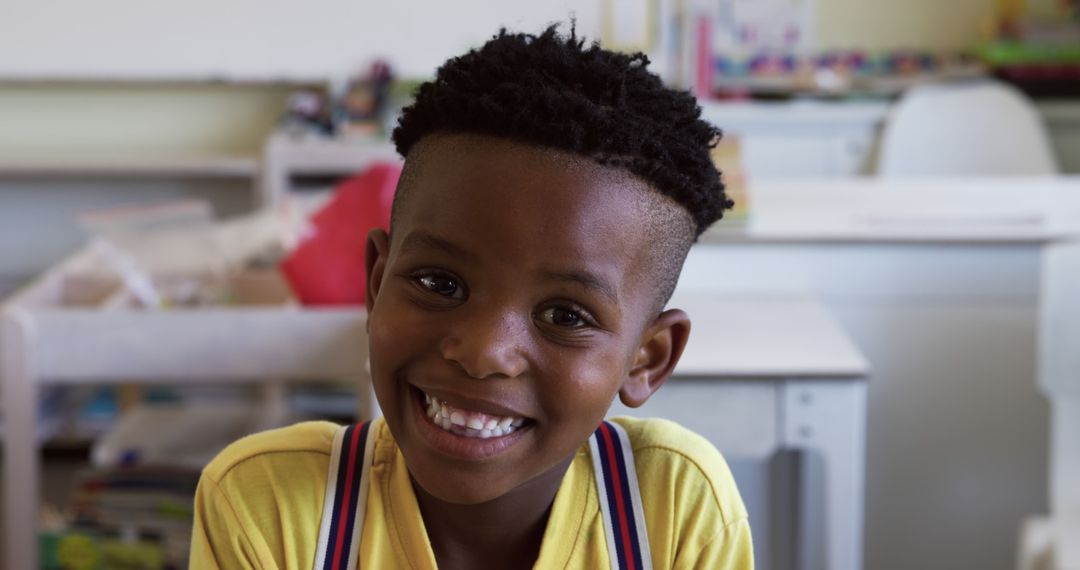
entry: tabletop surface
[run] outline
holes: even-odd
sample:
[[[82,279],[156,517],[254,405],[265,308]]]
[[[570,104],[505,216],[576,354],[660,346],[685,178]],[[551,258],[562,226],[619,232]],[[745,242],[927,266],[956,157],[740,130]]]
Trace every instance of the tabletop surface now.
[[[675,376],[729,378],[861,378],[869,373],[868,363],[843,330],[819,302],[807,297],[775,296],[743,296],[677,292],[668,306],[685,310],[691,318],[692,328],[688,344],[675,371]]]
[[[750,217],[746,224],[716,223],[702,238],[702,242],[809,242],[1038,243],[1080,239],[1080,176],[1034,177],[883,178],[789,179],[758,180],[749,186]]]

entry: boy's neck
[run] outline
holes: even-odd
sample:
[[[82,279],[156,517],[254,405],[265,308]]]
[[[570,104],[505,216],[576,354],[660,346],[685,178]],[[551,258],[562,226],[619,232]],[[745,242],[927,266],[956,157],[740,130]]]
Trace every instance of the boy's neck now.
[[[440,570],[483,567],[502,568],[531,568],[536,561],[556,494],[573,456],[542,475],[505,495],[484,503],[464,505],[445,502],[429,494],[413,480],[413,486],[430,543]]]

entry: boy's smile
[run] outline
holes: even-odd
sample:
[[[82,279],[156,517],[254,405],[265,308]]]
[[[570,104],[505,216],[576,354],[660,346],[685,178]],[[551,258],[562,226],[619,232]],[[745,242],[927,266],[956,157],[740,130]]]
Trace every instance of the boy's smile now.
[[[432,135],[411,151],[399,192],[405,192],[395,214],[392,239],[373,231],[368,254],[370,285],[368,296],[372,377],[378,401],[415,481],[428,493],[448,503],[475,504],[499,498],[532,482],[557,485],[569,461],[597,426],[620,390],[628,403],[640,405],[671,371],[652,338],[675,326],[675,360],[689,326],[683,313],[673,310],[658,318],[654,309],[656,278],[650,233],[642,227],[643,208],[656,207],[661,198],[637,178],[568,154],[474,135]]]

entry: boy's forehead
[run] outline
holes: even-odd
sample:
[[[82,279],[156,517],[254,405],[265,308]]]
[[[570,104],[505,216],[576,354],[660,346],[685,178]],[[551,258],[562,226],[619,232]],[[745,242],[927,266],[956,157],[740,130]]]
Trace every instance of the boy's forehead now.
[[[562,206],[580,209],[593,207],[598,200],[609,208],[615,205],[631,213],[645,215],[650,207],[648,203],[662,197],[644,181],[623,169],[599,164],[586,157],[560,150],[530,145],[494,137],[469,134],[436,134],[424,138],[410,152],[406,159],[396,209],[406,211],[416,204],[423,208],[445,205],[447,200],[481,199],[473,206],[482,208],[487,205],[483,200],[491,197],[490,192],[506,193],[506,197],[525,206],[530,200],[561,199]]]
[[[409,154],[405,162],[405,170],[413,170],[422,175],[431,170],[438,172],[457,167],[474,169],[481,164],[486,171],[497,171],[516,172],[516,168],[525,167],[553,175],[561,175],[597,182],[603,181],[620,182],[648,187],[647,183],[623,169],[602,165],[585,156],[559,149],[534,145],[497,137],[463,133],[439,133],[423,138]]]

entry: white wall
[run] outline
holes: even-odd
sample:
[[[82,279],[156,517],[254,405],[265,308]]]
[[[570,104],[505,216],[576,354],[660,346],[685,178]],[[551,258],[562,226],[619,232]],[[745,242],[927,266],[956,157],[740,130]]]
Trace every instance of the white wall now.
[[[194,0],[170,3],[123,0],[72,1],[0,0],[0,159],[15,160],[27,155],[56,157],[200,154],[258,156],[264,139],[281,112],[287,87],[265,84],[198,84],[208,79],[255,80],[281,79],[327,81],[366,67],[374,57],[387,57],[403,77],[429,77],[445,59],[483,42],[503,26],[532,32],[575,16],[579,32],[590,38],[599,37],[600,0],[459,0],[454,2],[326,0],[295,2],[247,0]],[[78,245],[83,236],[73,227],[73,216],[81,209],[188,196],[211,197],[219,212],[236,211],[250,182],[139,178],[126,180],[5,177],[0,171],[0,281],[24,280]]]
[[[457,0],[453,1],[399,0],[381,2],[353,0],[310,0],[303,2],[251,0],[189,0],[185,2],[147,2],[139,0],[97,0],[93,2],[21,0],[5,0],[0,5],[0,77],[151,77],[318,78],[340,75],[366,65],[372,56],[388,56],[404,76],[426,77],[449,56],[483,42],[502,25],[529,31],[576,16],[580,30],[595,38],[599,30],[599,0]]]
[[[987,38],[991,28],[991,19],[996,0],[818,0],[817,37],[821,48],[856,48],[870,51],[895,48],[942,49],[956,50],[969,49]]]
[[[97,0],[88,3],[71,0],[4,0],[0,5],[0,77],[176,77],[318,78],[341,75],[363,66],[373,57],[387,56],[406,77],[426,77],[449,56],[482,42],[501,26],[533,32],[548,23],[577,18],[579,30],[592,39],[600,35],[602,0],[457,0],[452,2],[425,0],[312,0],[300,2],[250,0],[163,2],[132,0]],[[956,49],[968,48],[987,37],[996,0],[816,0],[813,36],[821,48],[857,48],[873,50],[896,48]],[[663,7],[676,0],[660,0]]]

